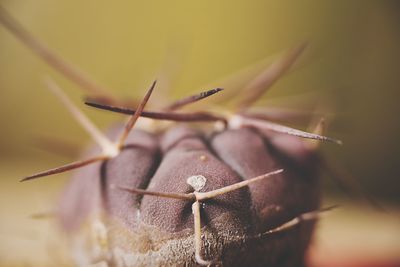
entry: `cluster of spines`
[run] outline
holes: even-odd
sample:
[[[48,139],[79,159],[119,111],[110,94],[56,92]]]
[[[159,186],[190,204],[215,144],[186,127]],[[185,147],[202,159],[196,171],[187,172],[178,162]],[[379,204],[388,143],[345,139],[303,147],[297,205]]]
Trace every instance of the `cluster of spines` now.
[[[69,171],[97,162],[106,160],[118,155],[123,148],[127,137],[140,116],[154,119],[187,122],[220,122],[229,127],[253,127],[285,134],[321,141],[328,141],[341,144],[339,140],[323,136],[324,122],[323,117],[318,123],[313,133],[298,130],[272,122],[264,115],[247,113],[246,109],[256,102],[273,84],[291,68],[306,47],[306,44],[301,44],[290,50],[258,75],[243,88],[247,95],[238,102],[236,111],[227,117],[222,115],[204,111],[192,112],[176,112],[178,109],[222,91],[221,87],[180,99],[159,111],[148,111],[144,109],[156,84],[155,80],[140,103],[133,101],[122,101],[116,98],[100,85],[83,72],[70,64],[23,28],[10,14],[0,6],[0,22],[5,27],[46,62],[61,73],[67,78],[81,87],[91,98],[85,102],[87,105],[98,108],[131,115],[117,141],[113,142],[106,137],[65,95],[57,84],[50,78],[46,79],[46,85],[55,94],[102,149],[102,153],[96,156],[25,177],[20,181],[25,181]],[[209,192],[194,192],[189,194],[154,192],[140,189],[115,187],[137,194],[144,194],[162,197],[183,199],[195,201],[193,206],[195,237],[196,260],[201,264],[209,264],[201,258],[200,207],[199,202],[237,189],[283,171],[279,170]],[[275,229],[270,230],[260,235],[281,231],[291,227],[303,220],[316,219],[320,213],[329,209],[310,212],[299,216]],[[343,176],[350,177],[336,168],[329,168],[327,161],[321,161],[345,187],[349,188],[348,183],[349,179],[339,179]],[[353,192],[362,192],[357,183],[352,183]],[[232,98],[237,92],[228,93],[224,99]],[[318,143],[312,143],[313,148],[317,148]],[[135,104],[136,108],[129,108]]]

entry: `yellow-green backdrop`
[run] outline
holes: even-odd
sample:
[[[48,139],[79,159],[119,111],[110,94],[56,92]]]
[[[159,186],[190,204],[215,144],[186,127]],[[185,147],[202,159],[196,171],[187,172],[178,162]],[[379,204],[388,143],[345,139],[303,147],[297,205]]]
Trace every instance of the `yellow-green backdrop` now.
[[[203,0],[199,1],[131,1],[69,0],[65,1],[31,0],[2,0],[1,5],[17,18],[22,24],[50,47],[120,96],[140,97],[153,79],[165,74],[170,75],[172,96],[176,97],[198,91],[211,82],[271,55],[276,55],[297,43],[308,40],[309,50],[299,68],[276,84],[265,98],[280,99],[279,104],[292,103],[292,96],[312,95],[317,102],[326,99],[335,107],[336,117],[331,124],[329,134],[344,140],[344,146],[324,145],[323,149],[348,168],[367,189],[379,197],[399,203],[399,141],[400,131],[398,115],[400,111],[398,102],[400,81],[400,15],[398,2],[354,0],[350,1],[264,1],[260,0],[216,1]],[[90,140],[87,136],[53,96],[46,90],[42,82],[44,75],[51,75],[64,87],[68,94],[99,126],[105,127],[112,121],[122,117],[92,110],[82,105],[82,91],[48,66],[2,27],[0,28],[0,162],[1,209],[2,215],[9,218],[4,220],[1,229],[9,227],[18,232],[18,228],[13,226],[14,221],[25,218],[28,206],[39,210],[46,206],[46,200],[53,199],[64,180],[50,177],[32,184],[17,184],[18,177],[64,163],[69,159],[34,148],[37,136],[58,136],[80,144]],[[6,215],[14,212],[18,214],[16,218]]]

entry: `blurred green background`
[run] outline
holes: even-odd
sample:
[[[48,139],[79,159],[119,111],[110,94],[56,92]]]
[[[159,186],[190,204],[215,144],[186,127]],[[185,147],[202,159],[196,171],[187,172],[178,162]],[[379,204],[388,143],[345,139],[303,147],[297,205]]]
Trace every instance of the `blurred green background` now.
[[[325,152],[338,161],[357,177],[365,188],[384,203],[400,204],[399,160],[400,142],[399,106],[400,66],[400,11],[398,1],[368,1],[362,0],[342,1],[258,1],[254,0],[222,1],[98,1],[4,0],[0,3],[37,37],[65,58],[109,88],[118,96],[140,97],[154,78],[168,77],[174,98],[209,88],[203,88],[212,82],[272,55],[276,55],[298,43],[307,40],[311,45],[296,70],[276,84],[266,96],[268,105],[288,107],[293,104],[293,96],[300,98],[309,95],[318,103],[328,103],[335,107],[336,116],[329,129],[329,135],[344,140],[344,146],[322,145]],[[49,199],[54,200],[65,179],[46,178],[29,184],[16,184],[19,177],[68,162],[68,158],[38,149],[34,139],[39,136],[55,136],[79,144],[88,142],[89,138],[44,86],[42,80],[48,74],[64,87],[68,94],[97,124],[104,128],[122,116],[104,113],[85,107],[82,103],[82,91],[48,66],[2,27],[0,27],[0,147],[1,210],[4,215],[13,212],[19,215],[3,220],[1,229],[19,230],[14,221],[26,218],[28,209],[34,212],[52,208]],[[153,99],[162,98],[161,89],[167,86],[166,79],[161,79],[158,90]],[[1,234],[9,241],[7,234]]]

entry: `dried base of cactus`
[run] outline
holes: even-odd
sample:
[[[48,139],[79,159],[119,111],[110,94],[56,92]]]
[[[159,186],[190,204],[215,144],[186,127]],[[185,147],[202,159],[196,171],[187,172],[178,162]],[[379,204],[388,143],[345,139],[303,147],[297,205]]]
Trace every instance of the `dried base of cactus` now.
[[[154,226],[142,225],[134,232],[130,231],[120,222],[113,221],[108,228],[104,228],[108,234],[108,240],[101,240],[101,232],[87,231],[74,237],[73,248],[75,260],[79,266],[91,266],[95,264],[120,267],[153,266],[199,266],[195,258],[195,248],[193,244],[194,237],[191,228],[174,234],[163,231]],[[304,255],[309,243],[314,223],[308,222],[282,232],[262,236],[245,234],[243,230],[238,232],[236,226],[233,230],[226,227],[226,221],[235,220],[227,214],[223,214],[211,222],[212,228],[207,226],[202,228],[203,253],[202,258],[210,261],[212,266],[268,266],[283,267],[304,266]]]

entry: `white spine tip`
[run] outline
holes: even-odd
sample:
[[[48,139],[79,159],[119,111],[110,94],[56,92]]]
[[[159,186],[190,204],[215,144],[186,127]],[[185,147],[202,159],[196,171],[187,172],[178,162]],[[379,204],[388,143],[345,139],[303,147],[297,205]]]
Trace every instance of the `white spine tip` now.
[[[285,170],[283,169],[279,169],[270,173],[268,174],[272,175],[281,173]]]

